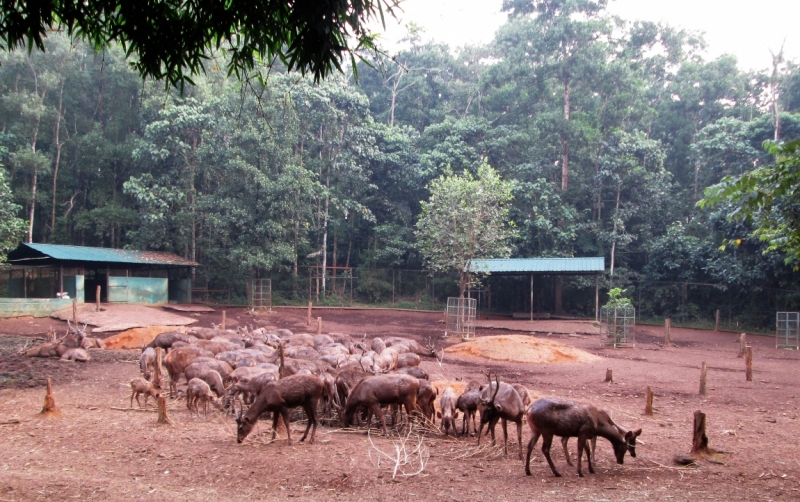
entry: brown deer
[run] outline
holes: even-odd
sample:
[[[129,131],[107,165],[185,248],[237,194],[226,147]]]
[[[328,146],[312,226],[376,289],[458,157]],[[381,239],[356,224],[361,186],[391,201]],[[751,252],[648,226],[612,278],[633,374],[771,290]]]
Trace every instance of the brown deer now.
[[[346,401],[342,415],[342,423],[346,427],[352,423],[356,411],[363,406],[368,410],[367,420],[369,433],[371,418],[373,414],[379,417],[384,434],[389,435],[381,407],[394,404],[403,405],[409,418],[416,407],[417,394],[420,386],[419,380],[413,376],[402,374],[387,374],[375,376],[361,380],[351,391]]]
[[[475,422],[475,417],[480,404],[481,386],[477,381],[471,381],[462,395],[458,397],[456,404],[456,408],[463,413],[462,435],[469,436],[469,424],[472,422],[473,433],[476,433],[478,428]]]
[[[313,427],[309,444],[313,444],[318,420],[316,409],[324,390],[324,383],[316,375],[294,375],[266,384],[253,404],[245,414],[240,413],[236,418],[237,426],[237,443],[241,443],[252,430],[261,414],[265,412],[273,412],[273,432],[272,439],[276,439],[278,420],[281,416],[287,430],[288,445],[291,445],[291,432],[289,424],[289,409],[301,406],[307,415],[308,423],[300,442],[304,441],[308,435],[309,430]]]
[[[542,451],[554,475],[561,477],[550,456],[550,449],[554,435],[564,438],[578,437],[578,475],[582,477],[581,461],[585,449],[590,474],[594,472],[588,444],[589,440],[598,436],[606,438],[611,442],[618,463],[622,465],[626,451],[636,458],[636,439],[643,430],[621,432],[620,427],[615,424],[607,413],[590,405],[585,405],[566,400],[546,398],[535,402],[530,406],[525,414],[533,435],[528,445],[525,471],[527,475],[531,475],[530,466],[531,453],[540,435],[543,437]]]
[[[444,391],[440,400],[441,412],[437,413],[437,415],[441,420],[441,427],[445,435],[449,435],[449,429],[453,428],[453,435],[457,437],[456,418],[457,420],[458,411],[456,411],[456,406],[457,398],[455,392],[451,387],[447,387]]]
[[[525,412],[521,398],[515,389],[510,385],[500,381],[496,375],[494,382],[484,388],[480,397],[483,408],[478,433],[478,446],[480,442],[483,425],[486,424],[492,435],[492,444],[495,444],[495,427],[498,421],[501,421],[504,437],[504,453],[507,457],[507,443],[508,439],[507,426],[508,421],[516,423],[519,449],[519,459],[522,460],[522,420]]]

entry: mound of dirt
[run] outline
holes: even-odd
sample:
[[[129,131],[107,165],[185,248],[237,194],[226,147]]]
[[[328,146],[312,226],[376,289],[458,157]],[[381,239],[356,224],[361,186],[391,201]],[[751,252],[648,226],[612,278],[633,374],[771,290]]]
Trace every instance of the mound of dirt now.
[[[185,332],[187,328],[179,326],[151,326],[147,327],[130,329],[108,338],[103,341],[108,349],[139,349],[144,345],[148,344],[158,335],[165,332],[177,330]]]
[[[522,335],[501,335],[481,337],[445,348],[445,352],[458,356],[488,359],[490,360],[537,364],[579,362],[594,362],[601,358],[561,342]]]
[[[91,330],[92,333],[118,331],[139,327],[162,326],[182,326],[196,323],[198,320],[164,311],[158,308],[153,308],[142,305],[122,304],[101,304],[101,312],[95,312],[95,304],[79,304],[77,308],[77,320],[81,323],[86,323],[96,327]],[[72,306],[52,313],[51,317],[63,320],[72,319]]]

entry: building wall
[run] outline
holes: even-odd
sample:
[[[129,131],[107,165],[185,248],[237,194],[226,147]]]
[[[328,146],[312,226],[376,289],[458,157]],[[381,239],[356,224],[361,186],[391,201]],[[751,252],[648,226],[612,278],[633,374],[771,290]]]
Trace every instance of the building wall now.
[[[0,318],[28,316],[39,317],[45,317],[58,310],[72,306],[72,299],[56,299],[54,298],[42,299],[2,298],[0,298]]]
[[[169,299],[168,292],[168,279],[164,278],[122,277],[108,277],[108,303],[115,303],[148,304],[167,304]]]

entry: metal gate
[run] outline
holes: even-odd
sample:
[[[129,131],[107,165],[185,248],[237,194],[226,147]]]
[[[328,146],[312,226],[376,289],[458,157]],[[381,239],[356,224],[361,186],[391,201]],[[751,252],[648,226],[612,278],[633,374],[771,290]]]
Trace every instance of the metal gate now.
[[[635,348],[635,336],[634,332],[635,324],[635,309],[632,307],[603,307],[600,312],[600,323],[601,345],[608,346],[616,348],[625,347]]]
[[[253,279],[251,285],[251,297],[250,306],[252,310],[258,310],[267,309],[271,310],[272,304],[271,283],[271,279]]]
[[[798,350],[800,347],[800,312],[776,312],[776,348],[791,349]]]
[[[459,336],[463,339],[474,337],[475,332],[476,310],[477,300],[471,298],[449,297],[448,300],[446,314],[446,327],[445,336]]]

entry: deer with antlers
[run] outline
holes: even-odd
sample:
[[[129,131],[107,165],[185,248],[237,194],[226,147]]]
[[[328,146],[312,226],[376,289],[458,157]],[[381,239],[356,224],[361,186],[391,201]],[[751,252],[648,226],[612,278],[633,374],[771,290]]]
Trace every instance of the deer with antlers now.
[[[504,454],[508,456],[507,445],[508,438],[507,427],[507,421],[517,423],[517,430],[519,450],[519,459],[522,460],[522,422],[525,411],[522,400],[514,387],[504,382],[500,382],[498,376],[493,383],[488,372],[489,385],[484,388],[480,396],[482,409],[480,424],[478,432],[478,445],[480,445],[481,433],[485,423],[491,433],[493,446],[495,442],[495,427],[498,421],[501,421],[504,437]]]

